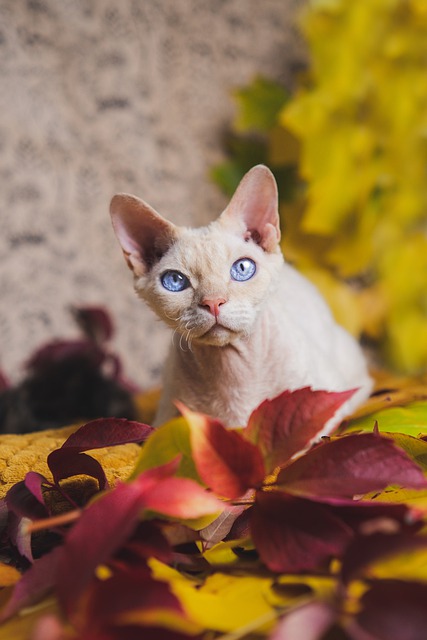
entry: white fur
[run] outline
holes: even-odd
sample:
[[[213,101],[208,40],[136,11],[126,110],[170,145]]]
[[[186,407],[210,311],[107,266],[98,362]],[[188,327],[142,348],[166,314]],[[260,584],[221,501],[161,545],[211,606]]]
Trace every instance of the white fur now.
[[[372,386],[363,354],[358,343],[336,323],[323,299],[312,284],[283,260],[278,243],[277,193],[271,173],[264,167],[254,167],[243,180],[226,211],[213,223],[200,229],[177,228],[163,219],[143,202],[133,198],[129,214],[130,196],[116,196],[112,205],[113,222],[127,260],[134,272],[136,291],[174,331],[174,338],[164,371],[163,392],[155,424],[159,425],[178,413],[173,401],[179,400],[192,409],[218,418],[230,427],[245,425],[251,413],[264,399],[274,397],[285,389],[294,390],[305,386],[332,391],[359,389],[325,427],[324,433],[329,432],[340,420],[368,397]],[[230,268],[235,261],[244,257],[251,258],[258,265],[255,275],[243,283],[230,278]],[[160,276],[169,269],[179,271],[189,278],[191,286],[180,292],[168,292],[161,284]],[[137,238],[146,232],[156,239],[155,224],[159,224],[159,252],[155,260],[146,258],[148,248]],[[216,319],[203,302],[207,298],[225,300]],[[150,224],[149,230],[144,232],[144,224]],[[144,223],[145,211],[149,221]]]

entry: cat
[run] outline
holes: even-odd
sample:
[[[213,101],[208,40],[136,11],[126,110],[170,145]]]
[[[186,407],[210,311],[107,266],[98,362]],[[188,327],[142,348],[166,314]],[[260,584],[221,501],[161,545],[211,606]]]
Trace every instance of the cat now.
[[[180,228],[161,216],[140,198],[121,193],[112,198],[110,210],[114,229],[129,267],[133,272],[136,292],[176,334],[164,370],[162,395],[154,425],[160,425],[178,414],[174,401],[179,400],[192,410],[210,415],[229,427],[244,426],[253,410],[264,400],[287,390],[309,387],[331,391],[358,389],[353,396],[325,426],[324,435],[369,396],[372,386],[364,355],[357,341],[335,322],[327,305],[314,285],[284,260],[279,244],[280,238],[277,185],[273,175],[265,165],[256,165],[244,176],[227,207],[217,220],[202,228]]]

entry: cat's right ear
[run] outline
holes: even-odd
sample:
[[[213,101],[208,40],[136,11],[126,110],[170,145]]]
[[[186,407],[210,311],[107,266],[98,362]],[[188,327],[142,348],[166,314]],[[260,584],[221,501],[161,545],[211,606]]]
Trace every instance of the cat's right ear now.
[[[177,227],[165,219],[146,203],[138,198],[128,194],[117,194],[112,199],[110,206],[110,211],[113,227],[128,265],[137,277],[145,275],[177,239],[178,235]]]

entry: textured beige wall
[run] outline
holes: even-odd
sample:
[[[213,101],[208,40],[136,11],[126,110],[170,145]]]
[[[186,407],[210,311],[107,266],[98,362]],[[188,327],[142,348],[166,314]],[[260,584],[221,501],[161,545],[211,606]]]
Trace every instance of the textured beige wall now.
[[[287,81],[293,65],[303,58],[302,46],[295,28],[295,14],[302,0],[54,0],[0,0],[0,225],[0,363],[13,380],[20,376],[20,366],[34,348],[52,337],[77,335],[67,310],[70,304],[94,303],[107,305],[116,320],[118,334],[114,344],[124,360],[126,372],[143,386],[156,382],[168,342],[168,334],[133,293],[131,279],[114,238],[107,213],[110,196],[117,191],[129,191],[141,196],[176,223],[203,224],[218,214],[225,200],[206,175],[210,166],[223,157],[222,136],[234,112],[229,90],[250,80],[256,72]]]

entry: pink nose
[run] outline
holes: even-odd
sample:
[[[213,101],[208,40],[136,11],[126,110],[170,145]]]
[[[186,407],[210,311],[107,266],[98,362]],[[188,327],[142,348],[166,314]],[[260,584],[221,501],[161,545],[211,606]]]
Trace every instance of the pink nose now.
[[[206,308],[216,319],[219,315],[220,309],[218,308],[222,305],[226,303],[226,300],[223,298],[214,298],[210,299],[203,299],[200,305]]]

